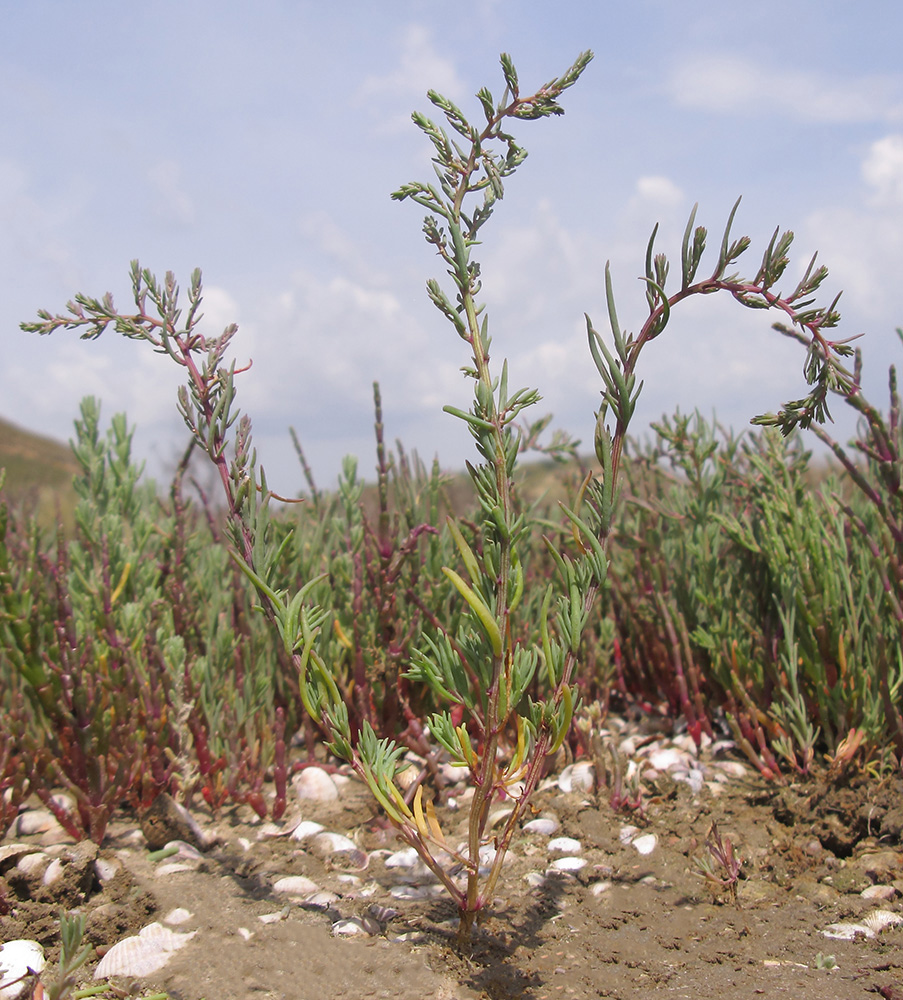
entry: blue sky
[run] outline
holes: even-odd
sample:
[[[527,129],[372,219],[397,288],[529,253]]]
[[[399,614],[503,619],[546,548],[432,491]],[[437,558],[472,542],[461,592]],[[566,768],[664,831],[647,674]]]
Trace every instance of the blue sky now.
[[[590,442],[599,384],[586,348],[583,312],[604,325],[603,268],[611,260],[622,325],[635,331],[643,321],[642,263],[649,231],[660,222],[659,248],[674,258],[693,202],[716,243],[734,199],[744,196],[734,231],[754,237],[746,268],[751,273],[775,226],[798,234],[788,286],[815,251],[831,271],[825,295],[842,290],[843,334],[863,337],[867,395],[886,407],[887,367],[903,356],[894,330],[903,320],[897,273],[903,256],[903,9],[896,0],[773,2],[731,7],[646,0],[547,4],[524,0],[320,2],[8,2],[0,42],[0,416],[66,440],[83,394],[99,395],[107,417],[124,409],[137,426],[136,451],[160,475],[186,441],[174,404],[178,373],[168,360],[110,333],[90,344],[62,332],[42,339],[17,329],[41,307],[59,311],[77,290],[128,305],[128,262],[176,273],[184,287],[194,266],[204,269],[207,333],[237,321],[236,356],[255,364],[239,381],[239,403],[252,416],[259,454],[274,488],[286,493],[302,486],[287,427],[295,426],[320,481],[331,482],[345,453],[358,455],[365,475],[374,467],[371,383],[381,382],[387,435],[452,469],[472,455],[469,434],[442,406],[469,404],[465,347],[425,298],[424,283],[442,273],[420,233],[422,210],[388,197],[403,181],[431,178],[428,145],[409,120],[412,109],[430,110],[424,92],[433,87],[479,118],[473,95],[483,84],[500,93],[499,52],[512,53],[525,91],[559,74],[587,47],[597,54],[578,85],[564,95],[565,117],[516,125],[530,158],[509,182],[480,250],[495,358],[508,357],[512,383],[539,388],[556,424]],[[676,406],[712,413],[735,427],[803,392],[802,351],[770,331],[768,317],[713,297],[686,303],[644,357],[636,432]],[[836,432],[844,438],[854,427],[838,403]]]

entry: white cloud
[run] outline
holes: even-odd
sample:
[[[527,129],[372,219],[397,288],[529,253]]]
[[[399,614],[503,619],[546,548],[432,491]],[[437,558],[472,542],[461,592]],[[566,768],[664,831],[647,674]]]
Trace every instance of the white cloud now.
[[[877,204],[903,206],[903,134],[893,134],[873,142],[862,165],[862,175],[865,180],[874,190],[874,197]]]
[[[676,207],[682,203],[685,197],[684,192],[672,181],[668,178],[663,176],[645,176],[639,178],[636,183],[636,190],[638,198],[644,202],[668,208]]]
[[[672,73],[667,87],[673,99],[679,106],[723,113],[748,115],[781,114],[804,120],[839,123],[882,121],[898,121],[903,119],[903,75],[867,75],[846,79],[821,73],[764,66],[740,55],[698,55],[684,58]]]

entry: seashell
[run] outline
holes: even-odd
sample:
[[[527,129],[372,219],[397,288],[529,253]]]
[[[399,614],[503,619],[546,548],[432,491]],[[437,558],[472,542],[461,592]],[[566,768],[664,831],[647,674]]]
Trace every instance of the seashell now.
[[[357,876],[343,873],[336,876],[337,881],[349,885],[352,889],[360,887],[362,884],[362,880]]]
[[[648,764],[653,768],[659,771],[666,771],[682,763],[685,759],[683,754],[674,748],[667,748],[654,751],[648,758]]]
[[[9,830],[10,836],[25,836],[46,833],[64,833],[63,829],[54,816],[49,810],[36,810],[27,811],[17,816]]]
[[[277,912],[260,915],[258,918],[262,923],[267,924],[279,922],[287,918],[289,908],[287,907],[282,910]]]
[[[392,886],[390,893],[394,898],[399,899],[418,900],[423,899],[432,898],[445,892],[444,886],[434,884],[422,886],[405,885]]]
[[[591,891],[594,896],[598,896],[610,890],[613,884],[610,880],[600,880],[592,885]]]
[[[42,876],[42,883],[45,887],[50,886],[62,877],[65,867],[64,862],[59,858],[54,858],[47,866]]]
[[[315,767],[308,767],[301,771],[291,780],[298,798],[304,801],[331,802],[338,800],[338,788],[331,775],[321,768]]]
[[[622,844],[626,845],[630,844],[639,832],[639,828],[631,825],[627,825],[622,827],[619,833],[619,839]]]
[[[540,872],[530,872],[525,876],[525,880],[531,887],[536,888],[544,886],[547,881],[546,877]]]
[[[173,862],[164,864],[157,866],[154,873],[156,877],[163,877],[174,874],[196,871],[198,866],[194,863],[190,862]]]
[[[16,860],[32,854],[41,853],[37,847],[30,845],[15,843],[0,845],[0,866],[7,862]]]
[[[328,831],[324,831],[315,835],[311,842],[311,851],[321,857],[327,857],[333,854],[346,852],[357,851],[357,845],[346,836]]]
[[[367,912],[373,918],[381,923],[387,923],[399,915],[399,911],[393,908],[387,907],[375,903],[370,905]]]
[[[295,826],[290,835],[292,840],[302,841],[325,830],[324,825],[312,821],[302,820]]]
[[[550,852],[563,853],[578,853],[582,851],[582,846],[579,840],[573,838],[562,836],[549,841],[547,847]]]
[[[237,842],[243,851],[247,852],[252,847],[252,842],[248,838],[242,837],[238,837]]]
[[[903,923],[903,916],[887,910],[878,910],[873,912],[863,919],[862,923],[869,928],[876,934],[888,927],[898,925]]]
[[[164,967],[174,952],[184,947],[194,936],[197,932],[177,933],[170,930],[159,923],[154,922],[142,929],[138,935],[123,939],[109,949],[98,965],[94,973],[94,979],[101,979],[116,975],[141,977],[151,975]]]
[[[567,856],[554,860],[550,867],[554,872],[564,872],[569,873],[578,871],[585,867],[587,863],[586,859],[571,856]]]
[[[338,902],[340,897],[335,893],[328,891],[319,891],[314,893],[302,900],[302,908],[321,910],[329,909],[333,903]]]
[[[237,927],[237,933],[243,940],[247,942],[253,937],[253,933],[248,929],[244,927]]]
[[[16,939],[0,946],[0,1000],[13,1000],[21,995],[28,984],[20,978],[28,975],[29,971],[40,973],[45,965],[43,947],[36,941],[25,939]],[[10,985],[3,986],[4,982]]]
[[[170,850],[175,849],[177,856],[182,859],[192,861],[199,861],[203,860],[204,856],[196,847],[182,840],[174,840],[169,842],[165,845],[165,849]]]
[[[177,907],[170,911],[163,919],[164,923],[176,926],[185,923],[192,918],[193,914],[185,908]]]
[[[629,758],[635,756],[637,749],[637,738],[634,736],[629,736],[620,742],[618,749],[619,753]]]
[[[492,812],[488,819],[488,825],[489,829],[492,829],[504,822],[514,811],[513,807],[503,807]]]
[[[634,838],[632,844],[641,855],[648,855],[654,850],[657,844],[657,838],[655,834],[649,834]]]
[[[23,874],[28,875],[42,872],[49,865],[50,861],[49,855],[43,852],[35,852],[21,857],[16,865],[16,869]]]
[[[720,762],[716,762],[713,766],[729,777],[740,779],[746,776],[747,772],[746,766],[740,762],[736,761],[724,761]]]
[[[291,832],[289,829],[284,828],[273,822],[268,822],[261,825],[257,830],[257,840],[261,839],[275,837],[283,836]]]
[[[858,936],[862,936],[871,938],[875,936],[874,932],[863,924],[853,923],[836,923],[827,926],[822,932],[823,936],[834,939],[843,940],[853,940]]]
[[[415,848],[406,848],[396,852],[385,859],[385,866],[388,868],[413,868],[420,860]]]
[[[350,936],[367,933],[363,925],[362,921],[356,918],[337,920],[332,926],[332,932],[333,936]]]
[[[897,894],[897,890],[891,885],[872,885],[863,890],[860,895],[864,898],[869,899],[876,899],[888,901],[893,899]]]
[[[595,785],[595,771],[592,763],[588,761],[578,761],[563,769],[558,779],[558,788],[565,793],[592,791]]]
[[[522,829],[526,832],[550,836],[556,832],[561,827],[559,822],[554,816],[546,815],[529,821],[525,823]]]
[[[102,858],[97,858],[94,863],[94,868],[95,874],[99,882],[103,883],[108,882],[115,878],[122,870],[122,864],[118,859]]]
[[[288,876],[280,879],[272,886],[275,892],[301,896],[308,896],[313,893],[318,891],[319,887],[310,879],[303,876]]]

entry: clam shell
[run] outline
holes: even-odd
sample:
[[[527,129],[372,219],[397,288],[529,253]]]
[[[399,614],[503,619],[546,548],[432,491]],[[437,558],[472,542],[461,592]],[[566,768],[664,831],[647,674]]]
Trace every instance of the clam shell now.
[[[302,841],[321,832],[325,829],[323,825],[310,820],[301,820],[294,828],[291,832],[290,836],[292,840]]]
[[[12,982],[28,974],[29,969],[36,973],[42,971],[45,965],[43,947],[36,941],[25,939],[18,939],[6,943],[0,946],[0,984],[9,983],[10,985],[0,988],[0,1000],[12,1000],[20,995],[25,989],[27,985],[26,981]]]
[[[873,912],[863,919],[862,923],[869,928],[876,934],[888,927],[903,924],[903,916],[887,910],[878,910]]]
[[[419,860],[419,856],[414,848],[406,848],[396,852],[385,859],[384,865],[388,868],[413,868]]]
[[[197,932],[178,933],[170,930],[159,923],[154,922],[141,930],[138,935],[126,938],[114,945],[105,955],[95,970],[94,979],[101,979],[116,975],[143,977],[153,974],[164,967],[174,952],[184,947],[194,936]]]
[[[319,887],[310,879],[303,876],[288,876],[280,879],[272,886],[275,892],[288,894],[292,895],[307,896],[318,891]]]
[[[655,834],[648,834],[636,838],[631,842],[635,849],[642,855],[650,855],[657,845],[657,838]]]
[[[332,932],[333,936],[351,936],[359,934],[366,934],[367,931],[362,921],[357,918],[337,920],[332,926]]]
[[[332,802],[338,799],[338,788],[329,773],[319,767],[310,767],[304,769],[291,780],[298,798],[304,801]]]
[[[570,837],[562,836],[550,840],[546,848],[551,852],[566,854],[576,854],[582,851],[582,846],[579,840]]]
[[[192,918],[193,914],[185,908],[178,907],[171,910],[162,920],[167,924],[174,925],[180,925],[186,922]]]
[[[550,867],[553,871],[570,873],[578,871],[585,867],[587,863],[586,859],[571,856],[567,856],[554,860]]]
[[[333,854],[358,851],[357,845],[348,837],[337,833],[325,831],[315,835],[310,843],[312,852],[322,857],[326,857]]]
[[[0,845],[0,865],[15,859],[20,859],[27,855],[38,853],[40,849],[35,846],[16,843],[9,843],[11,844]]]
[[[595,771],[592,763],[588,761],[578,761],[563,769],[558,779],[558,788],[565,793],[576,792],[588,792],[593,790],[595,783]]]
[[[897,890],[891,885],[872,885],[863,890],[860,895],[864,898],[868,899],[891,900],[897,895]]]
[[[522,829],[526,832],[549,836],[555,833],[560,827],[560,823],[555,817],[549,816],[541,816],[525,823]]]

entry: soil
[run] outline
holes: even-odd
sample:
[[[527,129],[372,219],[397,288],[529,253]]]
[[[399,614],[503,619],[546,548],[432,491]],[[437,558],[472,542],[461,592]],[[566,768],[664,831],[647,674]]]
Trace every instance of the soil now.
[[[124,870],[101,886],[72,860],[70,881],[49,896],[7,874],[2,888],[14,908],[0,919],[0,941],[29,936],[43,942],[52,961],[58,953],[58,907],[79,904],[87,916],[89,941],[101,951],[178,906],[193,913],[182,929],[198,933],[160,972],[140,980],[116,979],[122,998],[162,990],[175,1000],[353,1000],[376,998],[455,1000],[577,998],[791,998],[799,1000],[903,999],[903,922],[870,938],[832,940],[821,933],[831,923],[859,920],[879,908],[903,915],[903,779],[862,776],[782,787],[751,778],[734,780],[716,796],[708,786],[695,795],[687,785],[664,780],[648,792],[643,815],[614,813],[604,794],[562,793],[554,783],[534,796],[534,810],[558,815],[561,834],[580,840],[587,865],[575,875],[549,876],[544,885],[532,888],[524,876],[548,868],[547,837],[522,834],[515,839],[497,901],[463,955],[454,948],[455,910],[443,897],[399,901],[387,892],[395,882],[381,850],[401,847],[380,821],[363,790],[351,782],[337,803],[304,804],[304,817],[352,837],[369,857],[355,856],[347,867],[323,858],[290,837],[259,837],[263,827],[241,808],[198,820],[220,837],[195,869],[161,876],[133,822],[115,823],[98,856],[123,862]],[[710,886],[697,870],[713,820],[743,861],[736,900]],[[301,874],[341,897],[325,909],[310,909],[272,889],[276,879]],[[626,823],[657,836],[657,847],[645,857],[619,836]],[[364,917],[373,935],[333,936],[333,924],[339,918]],[[461,830],[466,810],[438,810],[447,835]],[[871,884],[896,888],[895,899],[862,897]],[[349,892],[349,870],[374,894]],[[276,912],[283,918],[263,924],[258,917]],[[91,859],[93,845],[73,849]]]

